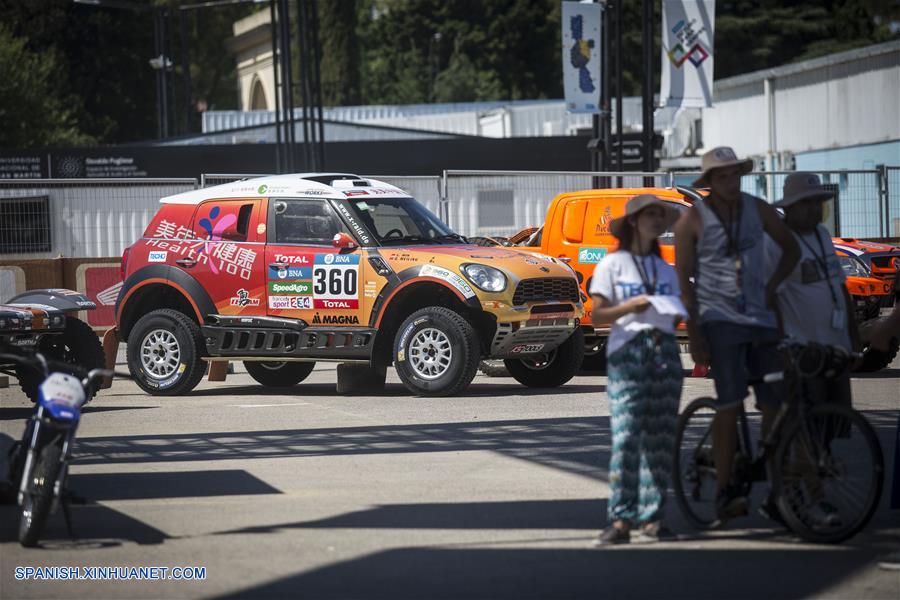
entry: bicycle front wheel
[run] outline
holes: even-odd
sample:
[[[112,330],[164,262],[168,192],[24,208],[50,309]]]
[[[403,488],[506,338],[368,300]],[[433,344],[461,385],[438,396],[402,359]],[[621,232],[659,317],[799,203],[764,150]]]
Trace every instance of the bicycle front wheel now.
[[[718,522],[716,511],[716,472],[712,444],[712,426],[716,411],[714,399],[706,397],[697,399],[690,403],[679,416],[676,429],[675,449],[673,469],[673,484],[676,500],[686,519],[696,528],[707,529],[716,526]]]
[[[804,540],[820,543],[838,543],[856,534],[867,524],[877,507],[883,484],[883,460],[880,445],[872,427],[860,413],[849,408],[832,404],[824,404],[809,409],[803,419],[797,419],[787,427],[777,449],[774,471],[773,491],[778,499],[778,506],[787,525]]]

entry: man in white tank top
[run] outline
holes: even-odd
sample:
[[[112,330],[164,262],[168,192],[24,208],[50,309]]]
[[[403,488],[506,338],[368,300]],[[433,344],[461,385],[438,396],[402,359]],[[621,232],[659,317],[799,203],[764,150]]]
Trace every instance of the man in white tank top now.
[[[773,311],[777,288],[793,269],[799,257],[799,248],[795,239],[770,205],[741,191],[741,177],[752,169],[752,160],[739,160],[731,148],[718,147],[703,155],[701,176],[694,182],[695,187],[709,187],[710,195],[685,213],[676,225],[676,263],[683,300],[690,314],[687,324],[692,358],[696,364],[710,365],[716,388],[717,410],[713,425],[713,441],[717,478],[717,514],[723,520],[747,513],[747,499],[730,485],[732,463],[736,448],[738,408],[748,393],[748,379],[782,368],[774,346],[781,337]],[[767,386],[755,386],[756,398],[763,415],[763,428],[766,432],[778,407],[778,396]],[[764,234],[770,235],[781,250],[780,260],[771,274],[767,272],[763,244]]]

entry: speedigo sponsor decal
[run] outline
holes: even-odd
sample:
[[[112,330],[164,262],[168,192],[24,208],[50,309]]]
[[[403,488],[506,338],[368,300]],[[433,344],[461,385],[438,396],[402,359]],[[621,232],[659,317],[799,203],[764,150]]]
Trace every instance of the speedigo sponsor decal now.
[[[311,282],[297,281],[292,282],[270,282],[268,286],[270,293],[274,294],[289,295],[312,295],[312,286]]]
[[[283,310],[309,309],[313,308],[312,303],[312,298],[309,296],[292,295],[290,296],[269,296],[268,303],[270,309]]]
[[[327,324],[350,325],[355,325],[359,324],[358,316],[352,315],[328,315],[320,316],[317,312],[312,321],[313,324]]]

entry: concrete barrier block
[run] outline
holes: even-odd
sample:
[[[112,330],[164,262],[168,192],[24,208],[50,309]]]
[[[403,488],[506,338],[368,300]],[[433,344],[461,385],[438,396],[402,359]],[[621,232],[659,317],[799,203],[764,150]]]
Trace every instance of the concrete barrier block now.
[[[353,393],[362,394],[381,391],[385,388],[386,374],[386,367],[371,367],[366,365],[347,363],[342,363],[337,366],[337,393]]]

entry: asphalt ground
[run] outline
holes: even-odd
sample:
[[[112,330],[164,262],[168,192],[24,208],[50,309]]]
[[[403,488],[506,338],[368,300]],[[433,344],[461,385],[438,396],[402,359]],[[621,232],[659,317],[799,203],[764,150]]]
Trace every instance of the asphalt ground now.
[[[878,558],[900,548],[900,511],[889,510],[887,493],[866,531],[839,546],[810,545],[756,515],[733,521],[721,530],[699,533],[689,528],[672,500],[667,519],[679,540],[595,550],[590,543],[605,523],[610,435],[604,376],[579,376],[561,389],[528,390],[509,378],[478,377],[464,397],[429,399],[411,397],[390,369],[386,390],[372,395],[336,395],[334,366],[320,364],[307,381],[290,390],[268,390],[257,385],[240,369],[224,383],[203,382],[189,397],[148,397],[130,381],[118,380],[85,408],[69,485],[84,502],[71,507],[76,538],[69,538],[60,512],[50,518],[41,548],[23,549],[16,543],[17,506],[0,506],[0,598],[409,598],[813,598],[900,598],[900,572],[878,569]],[[876,427],[884,450],[889,491],[900,397],[900,359],[880,373],[853,378],[854,403]],[[15,580],[16,567],[133,566],[206,567],[205,580],[73,581]],[[15,385],[0,391],[0,433],[19,438],[31,406]],[[712,392],[712,380],[687,378],[682,403]]]

